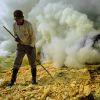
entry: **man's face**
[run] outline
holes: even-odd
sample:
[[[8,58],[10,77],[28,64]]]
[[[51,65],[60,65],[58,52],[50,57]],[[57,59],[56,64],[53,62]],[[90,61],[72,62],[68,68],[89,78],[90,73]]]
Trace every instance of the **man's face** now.
[[[24,20],[23,18],[15,18],[15,20],[18,25],[22,25]]]

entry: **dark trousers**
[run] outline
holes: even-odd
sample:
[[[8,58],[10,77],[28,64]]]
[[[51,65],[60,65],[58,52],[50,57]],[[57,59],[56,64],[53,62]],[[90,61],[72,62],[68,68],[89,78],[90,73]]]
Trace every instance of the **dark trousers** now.
[[[37,48],[33,47],[27,45],[17,44],[17,50],[16,57],[14,62],[13,69],[19,69],[22,63],[23,59],[23,58],[25,55],[26,54],[28,58],[29,63],[31,67],[31,69],[36,68],[36,62],[35,64],[36,56],[36,49]]]
[[[33,47],[26,45],[18,44],[17,47],[17,51],[16,56],[13,67],[12,71],[12,75],[11,80],[8,84],[8,86],[12,86],[16,80],[17,74],[20,67],[22,63],[23,59],[23,58],[25,55],[26,53],[29,61],[30,66],[31,66],[32,80],[32,84],[36,84],[36,65],[35,61],[36,57],[36,50],[35,46]]]

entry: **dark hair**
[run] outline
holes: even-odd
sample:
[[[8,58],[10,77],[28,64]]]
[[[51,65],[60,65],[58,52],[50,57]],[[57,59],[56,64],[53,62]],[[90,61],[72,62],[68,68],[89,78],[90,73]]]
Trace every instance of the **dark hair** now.
[[[15,18],[24,18],[23,13],[21,10],[15,10],[13,14]]]

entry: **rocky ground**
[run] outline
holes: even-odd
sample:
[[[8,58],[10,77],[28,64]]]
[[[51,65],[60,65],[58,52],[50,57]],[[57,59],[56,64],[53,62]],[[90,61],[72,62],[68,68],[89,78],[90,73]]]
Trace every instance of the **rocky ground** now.
[[[100,73],[96,71],[92,71],[91,74],[92,79],[91,81],[90,75],[86,67],[81,69],[70,69],[66,67],[58,68],[53,67],[53,65],[49,62],[47,62],[42,65],[51,73],[51,74],[53,77],[52,79],[49,74],[39,65],[37,67],[37,80],[38,84],[36,85],[32,85],[31,82],[31,73],[29,66],[25,66],[21,67],[18,73],[17,80],[14,86],[10,87],[6,87],[7,82],[10,80],[11,73],[11,69],[3,70],[1,70],[0,75],[0,100],[88,100],[90,99],[86,98],[89,94],[93,94],[95,100],[100,100]]]

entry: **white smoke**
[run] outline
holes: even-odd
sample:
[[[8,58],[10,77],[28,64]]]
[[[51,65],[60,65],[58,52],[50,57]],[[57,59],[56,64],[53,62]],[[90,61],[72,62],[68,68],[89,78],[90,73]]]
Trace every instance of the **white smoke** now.
[[[22,2],[18,0],[17,1],[13,0],[5,0],[1,2],[3,2],[3,5],[7,8],[1,10],[2,12],[4,11],[7,13],[3,13],[1,18],[3,25],[5,22],[5,25],[11,29],[11,26],[13,22],[13,18],[12,14],[15,9],[19,9],[23,10],[26,19],[28,16],[28,20],[30,20],[33,25],[34,28],[35,26],[35,31],[37,35],[37,41],[36,45],[38,50],[42,51],[44,53],[45,57],[52,60],[55,66],[61,66],[65,64],[66,66],[71,67],[80,67],[85,63],[88,61],[90,63],[100,62],[99,59],[99,55],[98,51],[90,47],[92,46],[93,41],[92,39],[94,35],[98,34],[98,33],[94,28],[93,24],[95,24],[90,20],[89,20],[87,15],[85,14],[89,14],[92,13],[98,15],[100,14],[100,8],[98,4],[100,3],[100,1],[98,0],[72,0],[38,0],[37,2],[32,0],[29,1],[25,0]],[[10,9],[5,9],[8,8]],[[11,16],[6,16],[9,15]],[[95,6],[95,10],[94,8]],[[1,35],[1,31],[0,33]]]
[[[64,40],[61,38],[52,38],[51,42],[46,44],[43,49],[43,50],[45,53],[45,55],[47,58],[52,60],[54,64],[54,66],[59,66],[59,67],[63,65],[64,65],[64,63],[66,56],[67,56],[65,52],[66,45],[65,42],[66,44],[65,40]]]
[[[0,44],[0,56],[6,56],[14,52],[16,47],[15,41],[14,43],[13,40],[7,40],[1,43]]]
[[[37,22],[37,24],[36,22],[38,32],[41,33],[41,38],[37,41],[37,45],[36,45],[40,50],[43,49],[43,54],[44,52],[45,57],[52,60],[55,66],[61,66],[65,64],[67,66],[78,67],[83,64],[86,62],[83,62],[86,57],[87,53],[83,53],[85,54],[85,57],[82,58],[84,59],[80,59],[80,56],[83,56],[79,53],[84,46],[86,39],[87,36],[88,38],[88,33],[92,31],[94,31],[93,24],[93,22],[88,19],[87,15],[86,15],[75,10],[70,6],[66,4],[62,1],[63,2],[47,2],[47,4],[44,3],[46,3],[45,0],[43,0],[42,3],[43,7],[42,5],[40,9],[40,3],[38,3],[38,5],[33,8],[29,15],[30,16],[30,20],[34,15]],[[88,50],[86,49],[85,49],[86,51]],[[93,60],[95,57],[94,55],[94,57]]]

